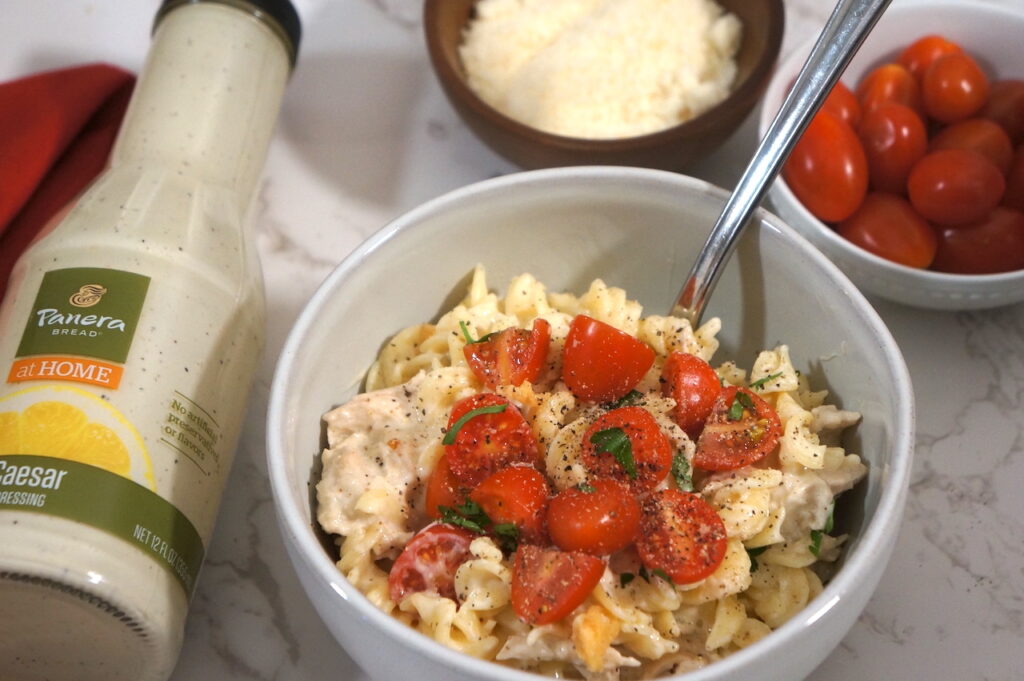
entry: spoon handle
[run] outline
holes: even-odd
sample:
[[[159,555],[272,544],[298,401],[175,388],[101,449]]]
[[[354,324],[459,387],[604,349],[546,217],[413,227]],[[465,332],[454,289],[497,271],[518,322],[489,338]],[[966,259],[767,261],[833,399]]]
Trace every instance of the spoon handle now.
[[[813,116],[818,110],[865,38],[889,4],[891,0],[839,0],[789,93],[750,161],[709,235],[678,295],[672,314],[688,319],[695,328],[699,324],[709,297],[747,222]]]

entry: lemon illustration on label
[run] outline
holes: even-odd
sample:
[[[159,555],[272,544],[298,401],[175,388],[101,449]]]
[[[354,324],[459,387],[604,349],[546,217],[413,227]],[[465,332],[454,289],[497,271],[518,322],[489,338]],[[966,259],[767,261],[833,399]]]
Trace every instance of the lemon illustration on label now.
[[[85,390],[68,386],[45,386],[23,390],[0,399],[0,454],[25,454],[56,457],[91,465],[130,479],[155,491],[155,480],[150,459],[143,440],[131,423],[112,405]]]

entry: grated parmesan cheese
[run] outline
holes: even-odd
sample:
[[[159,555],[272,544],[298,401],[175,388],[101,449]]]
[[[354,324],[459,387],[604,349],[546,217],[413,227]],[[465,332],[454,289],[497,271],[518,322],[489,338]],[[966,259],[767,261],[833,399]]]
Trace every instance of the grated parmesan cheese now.
[[[652,133],[690,119],[725,99],[737,71],[734,58],[740,43],[741,23],[712,0],[481,0],[476,6],[476,15],[465,31],[460,51],[470,87],[487,103],[520,122],[551,133],[584,138],[619,138]]]

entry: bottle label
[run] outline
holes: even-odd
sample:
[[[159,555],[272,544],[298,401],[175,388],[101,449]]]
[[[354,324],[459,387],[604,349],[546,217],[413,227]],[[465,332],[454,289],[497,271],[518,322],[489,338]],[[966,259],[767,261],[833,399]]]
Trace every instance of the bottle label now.
[[[123,371],[122,365],[128,356],[150,281],[149,277],[120,270],[93,268],[69,268],[46,272],[43,278],[7,378],[8,383],[44,380],[58,380],[94,385],[113,390],[119,386]]]

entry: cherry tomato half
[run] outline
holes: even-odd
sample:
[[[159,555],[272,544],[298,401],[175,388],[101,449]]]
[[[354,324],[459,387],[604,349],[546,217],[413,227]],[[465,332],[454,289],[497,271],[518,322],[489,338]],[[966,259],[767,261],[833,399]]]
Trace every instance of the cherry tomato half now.
[[[840,235],[864,249],[881,257],[910,267],[927,268],[935,257],[937,245],[937,236],[934,229],[916,213],[908,201],[897,195],[877,192],[869,193],[861,207],[849,218],[838,226],[837,230]]]
[[[1024,211],[1024,143],[1015,152],[1006,179],[1006,189],[1003,196],[1002,205],[1022,211]]]
[[[999,124],[984,118],[971,118],[948,126],[939,131],[929,142],[928,151],[934,151],[944,149],[964,149],[976,152],[989,159],[1004,174],[1008,171],[1013,157],[1013,146],[1010,138]]]
[[[926,129],[921,117],[910,108],[895,102],[885,102],[865,114],[858,130],[858,135],[863,144],[869,171],[869,184],[873,189],[898,194],[905,194],[907,178],[912,167],[926,153],[928,142]]]
[[[696,494],[673,489],[666,489],[650,494],[642,503],[641,526],[637,541],[637,550],[643,564],[650,570],[663,570],[676,584],[689,584],[702,579],[713,573],[724,558],[727,545],[726,529],[723,522],[713,507]]]
[[[822,106],[822,110],[827,111],[852,127],[856,128],[861,119],[861,106],[855,94],[839,80],[831,91]]]
[[[944,149],[927,154],[912,169],[907,183],[909,199],[916,211],[927,220],[940,226],[953,226],[974,222],[983,218],[998,204],[1005,190],[1005,180],[1003,175],[993,163],[978,153],[962,149]]]
[[[391,600],[398,604],[407,594],[424,591],[436,591],[440,596],[455,599],[454,576],[456,569],[470,557],[469,545],[476,536],[464,529],[444,524],[434,524],[423,529],[410,540],[394,563],[389,574],[388,581]]]
[[[624,396],[641,380],[653,363],[655,355],[654,351],[640,340],[607,324],[584,315],[577,315],[571,323],[565,342],[563,357],[563,379],[571,391],[581,399],[601,402],[615,400]]]
[[[867,162],[862,144],[851,127],[826,111],[819,111],[795,146],[783,169],[783,177],[800,202],[816,217],[826,222],[839,222],[853,213],[863,200],[867,190],[868,178]]]
[[[920,80],[929,66],[938,58],[944,55],[963,51],[959,45],[941,36],[935,35],[927,35],[917,40],[906,48],[900,55],[898,60],[916,79]]]
[[[470,499],[478,504],[494,524],[514,524],[519,530],[520,536],[524,541],[539,542],[544,539],[545,515],[549,490],[545,477],[534,468],[522,466],[513,466],[494,473],[481,482],[469,495]]]
[[[933,268],[938,271],[967,274],[987,274],[1024,269],[1024,212],[997,206],[986,219],[970,225],[943,229],[939,235],[939,245]]]
[[[672,398],[676,404],[671,413],[673,420],[693,439],[699,435],[721,389],[721,383],[713,368],[705,361],[691,354],[680,352],[673,352],[668,357],[663,368],[661,378],[661,388],[663,395]]]
[[[1015,145],[1024,142],[1024,80],[1003,80],[995,82],[991,86],[988,101],[979,115],[998,123],[1007,133]]]
[[[988,97],[989,89],[989,79],[974,59],[964,51],[945,55],[938,58],[927,68],[922,79],[922,97],[925,111],[930,117],[947,124],[966,119],[978,113],[984,105]]]
[[[878,67],[866,75],[857,86],[856,93],[864,115],[885,102],[894,102],[902,104],[918,112],[922,111],[920,86],[917,81],[905,67],[897,63],[888,63]]]
[[[517,615],[529,624],[538,625],[547,624],[561,620],[584,601],[598,583],[604,571],[605,563],[601,559],[583,552],[565,552],[552,548],[543,548],[533,545],[523,544],[518,547],[513,557],[511,596],[513,608]]]
[[[534,464],[538,462],[538,445],[529,424],[515,406],[501,396],[491,393],[479,393],[463,399],[454,405],[448,423],[449,432],[465,416],[476,410],[504,406],[504,410],[497,413],[478,413],[462,423],[455,434],[454,443],[445,445],[445,452],[451,471],[458,480],[467,485],[474,486],[497,471],[517,463]]]
[[[566,551],[581,551],[597,555],[605,555],[621,550],[633,542],[640,522],[640,505],[628,486],[615,480],[605,479],[595,479],[589,483],[592,489],[569,488],[560,492],[552,498],[547,510],[547,525],[550,536],[555,545]]]
[[[442,455],[436,464],[428,480],[425,498],[425,511],[429,518],[436,519],[440,517],[439,506],[454,507],[463,503],[466,499],[470,490],[453,475],[446,455]]]
[[[468,364],[473,372],[484,384],[493,389],[501,385],[517,386],[527,381],[532,382],[537,380],[546,362],[550,336],[550,323],[543,319],[535,319],[532,330],[509,328],[489,335],[481,340],[465,345],[463,351]]]
[[[581,461],[593,478],[608,478],[625,482],[636,494],[652,489],[668,475],[672,462],[672,446],[668,438],[661,430],[651,413],[642,407],[628,406],[607,412],[598,417],[584,434],[581,453]]]
[[[715,471],[735,469],[758,461],[774,449],[781,434],[781,423],[774,409],[759,396],[746,388],[726,386],[719,395],[697,443],[697,447],[693,463],[696,468]]]

